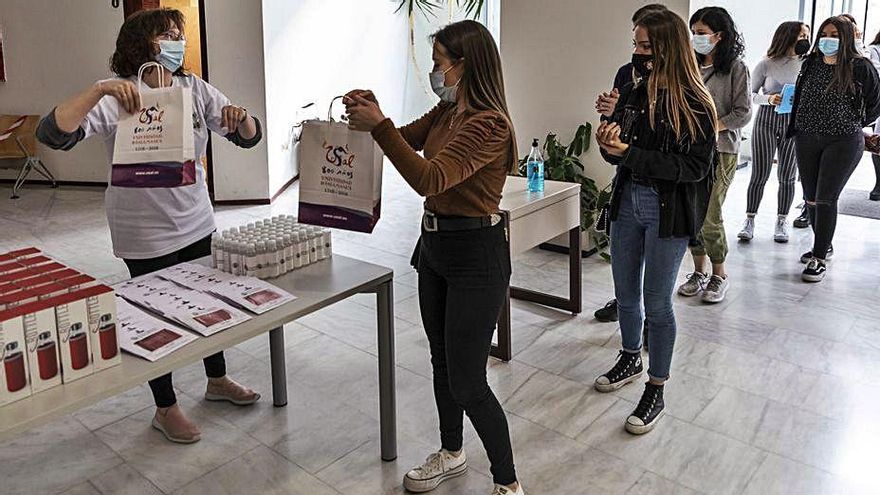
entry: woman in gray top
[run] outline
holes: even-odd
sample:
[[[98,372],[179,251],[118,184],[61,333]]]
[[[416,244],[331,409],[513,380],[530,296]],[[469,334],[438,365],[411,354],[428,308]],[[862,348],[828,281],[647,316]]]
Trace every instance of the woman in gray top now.
[[[724,300],[729,284],[725,264],[728,248],[722,215],[722,206],[736,170],[742,129],[750,121],[752,112],[749,83],[749,71],[742,59],[744,51],[743,39],[728,12],[720,7],[706,7],[696,11],[690,20],[693,46],[700,64],[703,80],[713,98],[718,117],[717,159],[715,169],[715,179],[709,203],[709,208],[702,228],[691,250],[694,262],[694,271],[678,289],[680,295],[689,297],[701,294],[704,303],[718,303]],[[711,261],[711,276],[708,269],[707,261]]]
[[[795,21],[781,23],[775,33],[766,57],[758,63],[752,75],[751,86],[753,103],[759,106],[752,134],[752,173],[747,195],[747,218],[738,238],[749,242],[754,236],[754,221],[764,193],[764,189],[771,172],[774,156],[778,156],[778,177],[779,187],[777,203],[777,220],[773,239],[780,243],[788,242],[787,216],[794,200],[797,165],[793,138],[786,137],[786,130],[789,124],[790,112],[777,114],[777,108],[782,102],[781,94],[786,86],[794,87],[801,68],[802,58],[810,49],[810,29],[805,23]]]

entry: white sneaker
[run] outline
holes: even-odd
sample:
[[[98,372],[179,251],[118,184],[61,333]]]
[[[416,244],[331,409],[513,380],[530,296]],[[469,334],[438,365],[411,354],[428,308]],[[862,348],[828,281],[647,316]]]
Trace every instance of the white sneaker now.
[[[418,493],[428,492],[435,489],[444,481],[463,475],[467,470],[467,459],[463,449],[457,457],[448,451],[444,449],[428,456],[424,464],[415,467],[404,476],[403,484],[405,489],[411,492]]]
[[[754,235],[754,229],[755,225],[754,221],[754,217],[748,217],[745,221],[742,229],[738,235],[738,239],[745,241],[749,241],[753,239]]]
[[[496,485],[490,495],[525,495],[521,482],[518,486],[517,491],[513,491],[506,487],[502,485]]]
[[[776,224],[774,237],[774,241],[778,243],[786,243],[789,241],[789,237],[787,221],[787,217],[779,214]]]
[[[687,297],[693,297],[700,293],[705,287],[708,279],[708,275],[699,272],[695,272],[687,276],[687,281],[678,288],[678,294]]]
[[[714,274],[710,279],[703,292],[702,297],[702,301],[706,303],[719,303],[723,301],[729,288],[729,278],[723,278]]]

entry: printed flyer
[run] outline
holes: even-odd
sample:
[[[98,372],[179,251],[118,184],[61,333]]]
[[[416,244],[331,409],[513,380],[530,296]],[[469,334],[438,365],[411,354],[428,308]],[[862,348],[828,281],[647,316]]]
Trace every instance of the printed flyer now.
[[[121,297],[117,297],[117,318],[121,348],[127,352],[153,362],[196,340],[197,336],[146,313]]]
[[[234,305],[257,314],[265,313],[297,298],[293,295],[259,278],[232,275],[206,266],[190,263],[184,263],[156,272],[155,275],[191,289],[214,295]]]

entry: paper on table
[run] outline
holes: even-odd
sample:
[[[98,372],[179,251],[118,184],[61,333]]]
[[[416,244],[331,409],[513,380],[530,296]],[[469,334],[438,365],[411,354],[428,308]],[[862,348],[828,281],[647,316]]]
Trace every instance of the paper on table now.
[[[197,336],[146,313],[128,302],[122,298],[117,296],[117,316],[120,341],[120,347],[125,351],[153,362],[196,340]]]
[[[250,319],[249,315],[211,296],[182,286],[151,274],[128,281],[115,287],[117,293],[135,304],[142,306],[164,317],[171,319],[204,336],[208,336],[236,325]]]
[[[793,110],[793,106],[795,90],[795,84],[786,84],[783,88],[781,95],[781,103],[777,106],[776,111],[777,114],[790,114]]]
[[[195,290],[207,293],[223,299],[235,305],[257,314],[261,314],[296,299],[293,295],[263,280],[252,277],[236,276],[198,264],[188,263],[182,263],[154,273],[155,275],[189,288]]]

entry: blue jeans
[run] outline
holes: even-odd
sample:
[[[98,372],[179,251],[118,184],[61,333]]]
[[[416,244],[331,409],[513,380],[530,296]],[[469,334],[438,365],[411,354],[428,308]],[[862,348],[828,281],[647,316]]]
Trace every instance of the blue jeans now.
[[[688,238],[659,238],[660,209],[658,192],[652,187],[627,181],[618,187],[623,187],[617,220],[612,222],[610,239],[613,277],[618,308],[623,347],[624,352],[636,353],[641,351],[643,322],[646,316],[649,331],[649,376],[656,380],[666,380],[669,376],[676,333],[676,326],[672,297],[679,268],[688,244]],[[644,299],[645,317],[642,310],[643,292]]]

